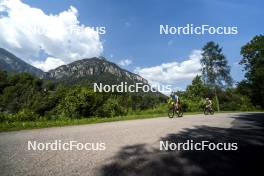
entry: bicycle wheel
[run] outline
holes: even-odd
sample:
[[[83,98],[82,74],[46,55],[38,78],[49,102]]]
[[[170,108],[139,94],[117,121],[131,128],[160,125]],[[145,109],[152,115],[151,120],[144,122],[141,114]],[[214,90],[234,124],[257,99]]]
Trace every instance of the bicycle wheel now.
[[[168,111],[168,116],[169,118],[173,118],[175,113],[174,108],[172,107],[170,107]]]
[[[208,115],[208,108],[205,108],[204,110],[204,114],[207,115]]]
[[[180,109],[177,113],[178,118],[179,117],[183,117],[183,113]]]

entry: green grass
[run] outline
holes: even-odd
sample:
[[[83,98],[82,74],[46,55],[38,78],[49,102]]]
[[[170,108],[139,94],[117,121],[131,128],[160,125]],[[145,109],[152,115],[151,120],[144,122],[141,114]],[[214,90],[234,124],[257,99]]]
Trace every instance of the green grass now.
[[[140,112],[134,112],[134,114],[129,114],[131,115],[117,117],[107,118],[91,118],[73,119],[69,119],[65,118],[54,120],[47,120],[31,121],[19,122],[21,121],[13,122],[4,122],[0,123],[0,132],[8,131],[12,131],[28,129],[44,128],[51,127],[58,127],[72,125],[92,124],[99,123],[108,122],[121,121],[128,120],[143,119],[150,118],[163,117],[167,117],[167,113],[164,112],[160,113],[152,113],[148,114]],[[203,112],[188,112],[183,114],[185,115],[201,114]],[[234,111],[227,111],[230,112],[236,112]]]
[[[4,122],[0,123],[0,132],[7,131],[13,131],[25,129],[45,128],[48,127],[56,127],[72,125],[91,124],[107,122],[121,121],[126,120],[143,119],[148,118],[152,118],[166,116],[166,114],[150,114],[146,115],[132,115],[116,117],[108,118],[98,118],[100,117],[94,118],[70,119],[66,118],[65,119],[49,120],[29,121],[19,122],[21,121],[13,122]]]

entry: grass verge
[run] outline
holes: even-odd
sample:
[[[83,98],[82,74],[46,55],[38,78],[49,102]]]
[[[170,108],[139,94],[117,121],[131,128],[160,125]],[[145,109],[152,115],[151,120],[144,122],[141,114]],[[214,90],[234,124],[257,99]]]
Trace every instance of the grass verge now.
[[[61,127],[63,126],[74,125],[91,124],[107,122],[122,121],[127,120],[144,119],[148,118],[165,117],[167,116],[167,113],[162,113],[160,114],[139,114],[123,116],[118,117],[106,118],[92,118],[72,119],[68,119],[66,118],[54,120],[47,120],[31,121],[19,122],[21,121],[13,122],[4,122],[0,123],[0,132],[9,131],[14,131],[28,129],[44,128],[51,127]],[[184,113],[184,115],[200,114],[203,112],[187,112],[189,113]]]

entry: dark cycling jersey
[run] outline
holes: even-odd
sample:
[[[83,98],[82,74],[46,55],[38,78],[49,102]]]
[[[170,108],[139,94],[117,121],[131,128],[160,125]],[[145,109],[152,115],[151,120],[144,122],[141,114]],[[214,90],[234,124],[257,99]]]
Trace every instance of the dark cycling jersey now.
[[[179,102],[179,97],[176,95],[172,95],[172,100],[175,102]]]

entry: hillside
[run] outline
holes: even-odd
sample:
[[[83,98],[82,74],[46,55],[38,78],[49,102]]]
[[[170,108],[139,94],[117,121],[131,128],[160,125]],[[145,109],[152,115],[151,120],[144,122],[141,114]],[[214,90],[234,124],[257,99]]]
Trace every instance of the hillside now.
[[[81,82],[84,81],[91,82],[95,82],[100,83],[98,82],[107,83],[115,83],[124,82],[133,83],[140,82],[145,84],[149,83],[145,79],[136,74],[130,72],[121,68],[115,64],[106,60],[106,59],[101,57],[101,58],[94,57],[94,58],[79,60],[69,64],[61,66],[55,69],[51,70],[46,74],[47,78],[57,81],[61,81],[71,83]]]
[[[0,69],[4,70],[8,72],[17,73],[26,72],[39,77],[43,77],[45,73],[41,70],[37,68],[36,68],[17,57],[13,54],[6,50],[2,48],[0,48]]]

